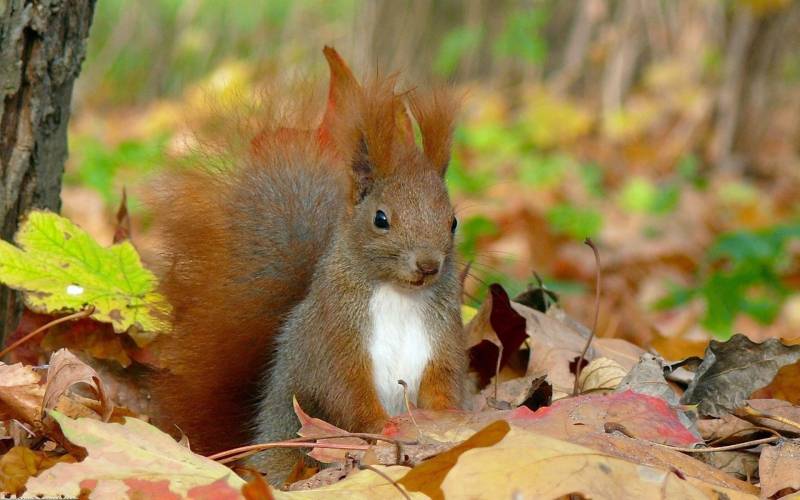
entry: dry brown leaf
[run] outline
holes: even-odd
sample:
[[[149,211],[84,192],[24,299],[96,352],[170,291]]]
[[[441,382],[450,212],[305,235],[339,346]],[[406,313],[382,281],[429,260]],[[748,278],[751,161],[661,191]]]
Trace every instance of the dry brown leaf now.
[[[754,392],[751,397],[761,399],[777,399],[784,400],[796,405],[800,405],[800,362],[789,365],[783,366],[778,372],[770,384],[765,387]]]
[[[580,392],[592,392],[600,390],[604,390],[609,391],[615,389],[627,374],[627,370],[614,360],[604,357],[600,357],[595,359],[583,368],[580,374],[578,385]]]
[[[421,435],[424,440],[455,444],[465,440],[491,422],[508,417],[510,412],[506,410],[491,410],[479,412],[471,412],[455,410],[439,411],[435,410],[413,409],[414,422],[407,414],[391,418],[385,425],[382,434],[395,439],[406,441],[415,440]]]
[[[530,403],[529,398],[535,399],[539,396],[551,396],[543,401],[535,401],[539,404],[535,409],[541,406],[548,406],[552,397],[552,388],[544,375],[527,375],[503,381],[497,384],[496,393],[494,384],[490,384],[478,394],[473,396],[471,404],[472,411],[481,411],[497,409],[513,409],[527,402]]]
[[[20,495],[28,479],[60,462],[69,463],[74,463],[75,459],[70,455],[52,456],[44,452],[34,451],[24,446],[15,446],[0,458],[0,492],[7,492]]]
[[[569,441],[618,457],[623,458],[635,463],[676,471],[688,478],[693,478],[708,483],[749,493],[757,493],[757,489],[750,484],[737,479],[688,455],[639,439],[634,439],[615,433],[608,434],[590,433],[573,436]]]
[[[743,451],[721,451],[713,453],[704,453],[694,454],[697,459],[725,473],[744,481],[749,481],[752,477],[757,477],[759,465],[759,455]]]
[[[419,491],[435,499],[448,498],[513,498],[519,494],[536,498],[554,498],[577,493],[592,498],[717,498],[723,496],[730,498],[755,498],[736,490],[710,484],[694,478],[684,479],[669,469],[661,469],[602,454],[595,450],[524,430],[504,422],[496,422],[476,434],[469,445],[455,448],[416,467],[398,482],[411,491]]]
[[[361,470],[355,472],[343,480],[330,484],[330,479],[324,482],[327,486],[310,490],[285,491],[273,490],[275,500],[300,500],[304,499],[313,500],[321,499],[340,500],[364,500],[383,499],[392,500],[396,499],[403,500],[404,496],[398,491],[396,486],[390,482],[386,478],[372,470]],[[373,468],[378,470],[392,481],[396,481],[408,472],[409,468],[401,466],[393,466],[387,467],[376,465]],[[407,492],[412,499],[426,499],[424,495],[417,493]],[[317,476],[323,476],[329,473],[329,468],[320,472]],[[338,479],[340,472],[334,471],[335,476],[331,479]]]
[[[62,396],[75,384],[84,383],[91,387],[101,403],[103,421],[108,421],[114,409],[114,405],[108,398],[97,373],[94,369],[79,359],[66,349],[60,349],[51,356],[49,368],[47,374],[47,382],[42,404],[43,412],[55,408]]]
[[[650,346],[664,358],[671,361],[676,361],[688,358],[693,356],[702,357],[708,344],[708,340],[690,340],[683,337],[666,337],[656,333],[654,337],[650,342]],[[697,318],[692,318],[693,321],[697,321]]]
[[[232,498],[245,483],[228,468],[203,456],[196,455],[156,428],[137,419],[129,418],[122,424],[106,423],[86,418],[74,420],[51,410],[50,415],[57,421],[65,437],[74,445],[84,448],[88,455],[82,462],[73,464],[59,464],[26,482],[27,494],[48,496],[61,495],[77,497],[83,490],[90,490],[98,498],[193,498]]]
[[[451,469],[459,462],[461,455],[470,450],[491,447],[501,441],[511,429],[506,421],[496,421],[476,433],[459,445],[415,467],[397,482],[410,491],[420,492],[434,499],[444,499],[441,486]]]
[[[734,435],[739,439],[745,440],[754,433],[760,432],[753,428],[753,424],[729,414],[725,414],[721,418],[703,419],[699,419],[697,422],[698,431],[705,441],[711,441]],[[748,432],[744,430],[749,428],[753,430]]]
[[[759,465],[762,492],[762,496],[769,498],[780,492],[785,495],[792,491],[800,491],[800,440],[787,440],[766,448],[762,450]]]
[[[49,331],[46,336],[42,339],[41,346],[45,351],[52,352],[62,348],[67,348],[76,352],[83,352],[96,359],[116,361],[121,367],[128,367],[132,361],[125,347],[124,340],[125,336],[114,332],[113,327],[107,323],[102,323],[89,318],[85,318],[69,324],[59,325]]]
[[[788,402],[780,400],[770,399],[751,399],[746,401],[746,405],[766,416],[762,417],[749,415],[746,407],[736,411],[735,415],[741,418],[747,418],[747,420],[757,425],[770,428],[782,433],[796,435],[800,434],[800,406],[795,406]],[[778,418],[768,418],[767,416]]]
[[[586,337],[562,321],[522,305],[511,303],[515,310],[526,319],[528,340],[531,350],[528,368],[528,374],[546,372],[549,380],[553,385],[554,398],[571,393],[574,383],[574,375],[570,370],[570,363],[580,355],[586,343]],[[607,357],[621,365],[626,372],[637,362],[642,351],[631,344],[618,339],[597,339],[587,352],[586,359],[591,360],[600,357]]]
[[[305,413],[300,406],[296,398],[293,398],[293,404],[295,413],[300,421],[301,427],[298,432],[298,436],[309,438],[342,434],[348,434],[346,431],[320,419],[312,417]],[[345,462],[347,454],[353,451],[343,449],[313,448],[308,454],[313,458],[324,463]],[[330,442],[334,443],[363,445],[367,444],[363,439],[352,437],[341,437],[343,438],[325,439],[324,442]]]
[[[41,419],[41,404],[45,389],[39,384],[40,376],[29,366],[24,366],[20,363],[9,365],[0,362],[0,419],[6,420],[13,418],[32,426],[36,425]]]

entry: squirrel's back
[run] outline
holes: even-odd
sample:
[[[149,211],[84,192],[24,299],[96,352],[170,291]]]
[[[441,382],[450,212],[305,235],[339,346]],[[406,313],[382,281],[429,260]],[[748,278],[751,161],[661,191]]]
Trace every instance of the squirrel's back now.
[[[225,171],[197,170],[176,171],[162,178],[158,190],[163,193],[156,202],[166,266],[162,281],[163,291],[174,308],[172,332],[161,336],[154,349],[166,371],[154,379],[151,389],[163,423],[177,426],[188,435],[195,450],[209,452],[240,445],[248,439],[247,430],[253,414],[259,376],[268,362],[275,334],[291,308],[305,296],[316,263],[328,243],[345,195],[341,172],[326,154],[298,137],[265,155],[252,155]]]

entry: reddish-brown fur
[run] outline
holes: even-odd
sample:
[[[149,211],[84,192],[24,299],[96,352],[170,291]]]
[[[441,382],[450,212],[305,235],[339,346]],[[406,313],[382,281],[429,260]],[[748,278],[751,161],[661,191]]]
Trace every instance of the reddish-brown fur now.
[[[332,75],[327,107],[319,126],[292,128],[266,126],[255,136],[248,151],[234,159],[230,169],[175,170],[161,178],[155,198],[156,215],[165,241],[166,268],[162,288],[173,306],[173,331],[161,336],[154,347],[166,369],[152,378],[151,390],[160,414],[157,422],[167,430],[175,426],[188,435],[194,450],[208,453],[242,445],[250,440],[259,397],[263,397],[263,376],[274,354],[276,335],[292,310],[308,296],[315,268],[337,232],[350,231],[343,226],[367,180],[354,167],[363,153],[360,145],[366,143],[374,171],[363,174],[391,180],[397,169],[404,168],[401,185],[426,182],[431,172],[438,183],[447,165],[455,105],[443,91],[426,98],[412,94],[409,99],[411,111],[422,132],[425,160],[414,144],[411,123],[402,98],[394,94],[392,78],[362,89],[337,53],[325,48]],[[357,334],[348,327],[332,338],[336,348],[318,347],[316,351],[292,353],[311,366],[322,363],[344,367],[340,377],[348,382],[346,387],[307,387],[325,407],[305,408],[309,413],[335,417],[334,424],[356,431],[377,430],[386,415],[372,388],[369,359],[360,359]],[[440,346],[424,375],[419,398],[420,407],[443,408],[457,404],[463,360],[459,338]],[[315,312],[333,321],[363,305],[344,303],[315,303]],[[447,324],[458,324],[452,271],[440,285],[447,288]],[[450,212],[443,209],[431,222],[449,227]],[[304,220],[306,214],[318,215],[321,220]],[[353,272],[342,262],[342,275]],[[449,208],[449,200],[432,201]],[[353,290],[353,298],[364,290]],[[303,180],[298,187],[298,171]]]

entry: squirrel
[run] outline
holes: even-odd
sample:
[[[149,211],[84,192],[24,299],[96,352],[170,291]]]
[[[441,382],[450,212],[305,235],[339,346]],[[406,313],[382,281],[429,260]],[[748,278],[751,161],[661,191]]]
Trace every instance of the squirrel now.
[[[161,288],[173,307],[172,329],[154,345],[165,369],[153,376],[150,388],[161,428],[178,428],[187,435],[194,451],[211,453],[247,444],[294,439],[300,425],[293,408],[293,397],[306,412],[350,432],[379,432],[389,417],[407,412],[400,380],[407,384],[409,401],[420,408],[443,409],[460,407],[466,368],[466,355],[460,313],[461,288],[454,251],[455,215],[445,186],[457,101],[448,91],[394,93],[395,76],[360,85],[334,48],[324,48],[331,75],[327,106],[319,127],[306,130],[268,126],[253,139],[251,148],[224,168],[180,169],[165,174],[157,186],[154,206],[164,245],[165,270]],[[283,481],[299,456],[297,451],[276,448],[257,455],[248,462],[266,473],[272,483]],[[420,130],[422,148],[416,144],[411,118]]]

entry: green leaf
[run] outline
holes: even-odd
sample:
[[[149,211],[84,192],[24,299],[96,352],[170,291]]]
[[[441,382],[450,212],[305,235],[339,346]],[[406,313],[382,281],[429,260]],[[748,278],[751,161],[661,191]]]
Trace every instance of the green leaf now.
[[[49,314],[79,310],[89,304],[96,308],[91,317],[99,321],[111,323],[117,333],[127,332],[141,346],[146,345],[159,331],[165,331],[169,308],[163,296],[156,292],[157,281],[153,273],[143,267],[138,254],[130,242],[126,241],[106,248],[102,247],[84,231],[67,219],[46,211],[31,211],[14,238],[19,248],[5,241],[0,241],[0,281],[10,287],[24,292],[25,302],[32,311]]]

